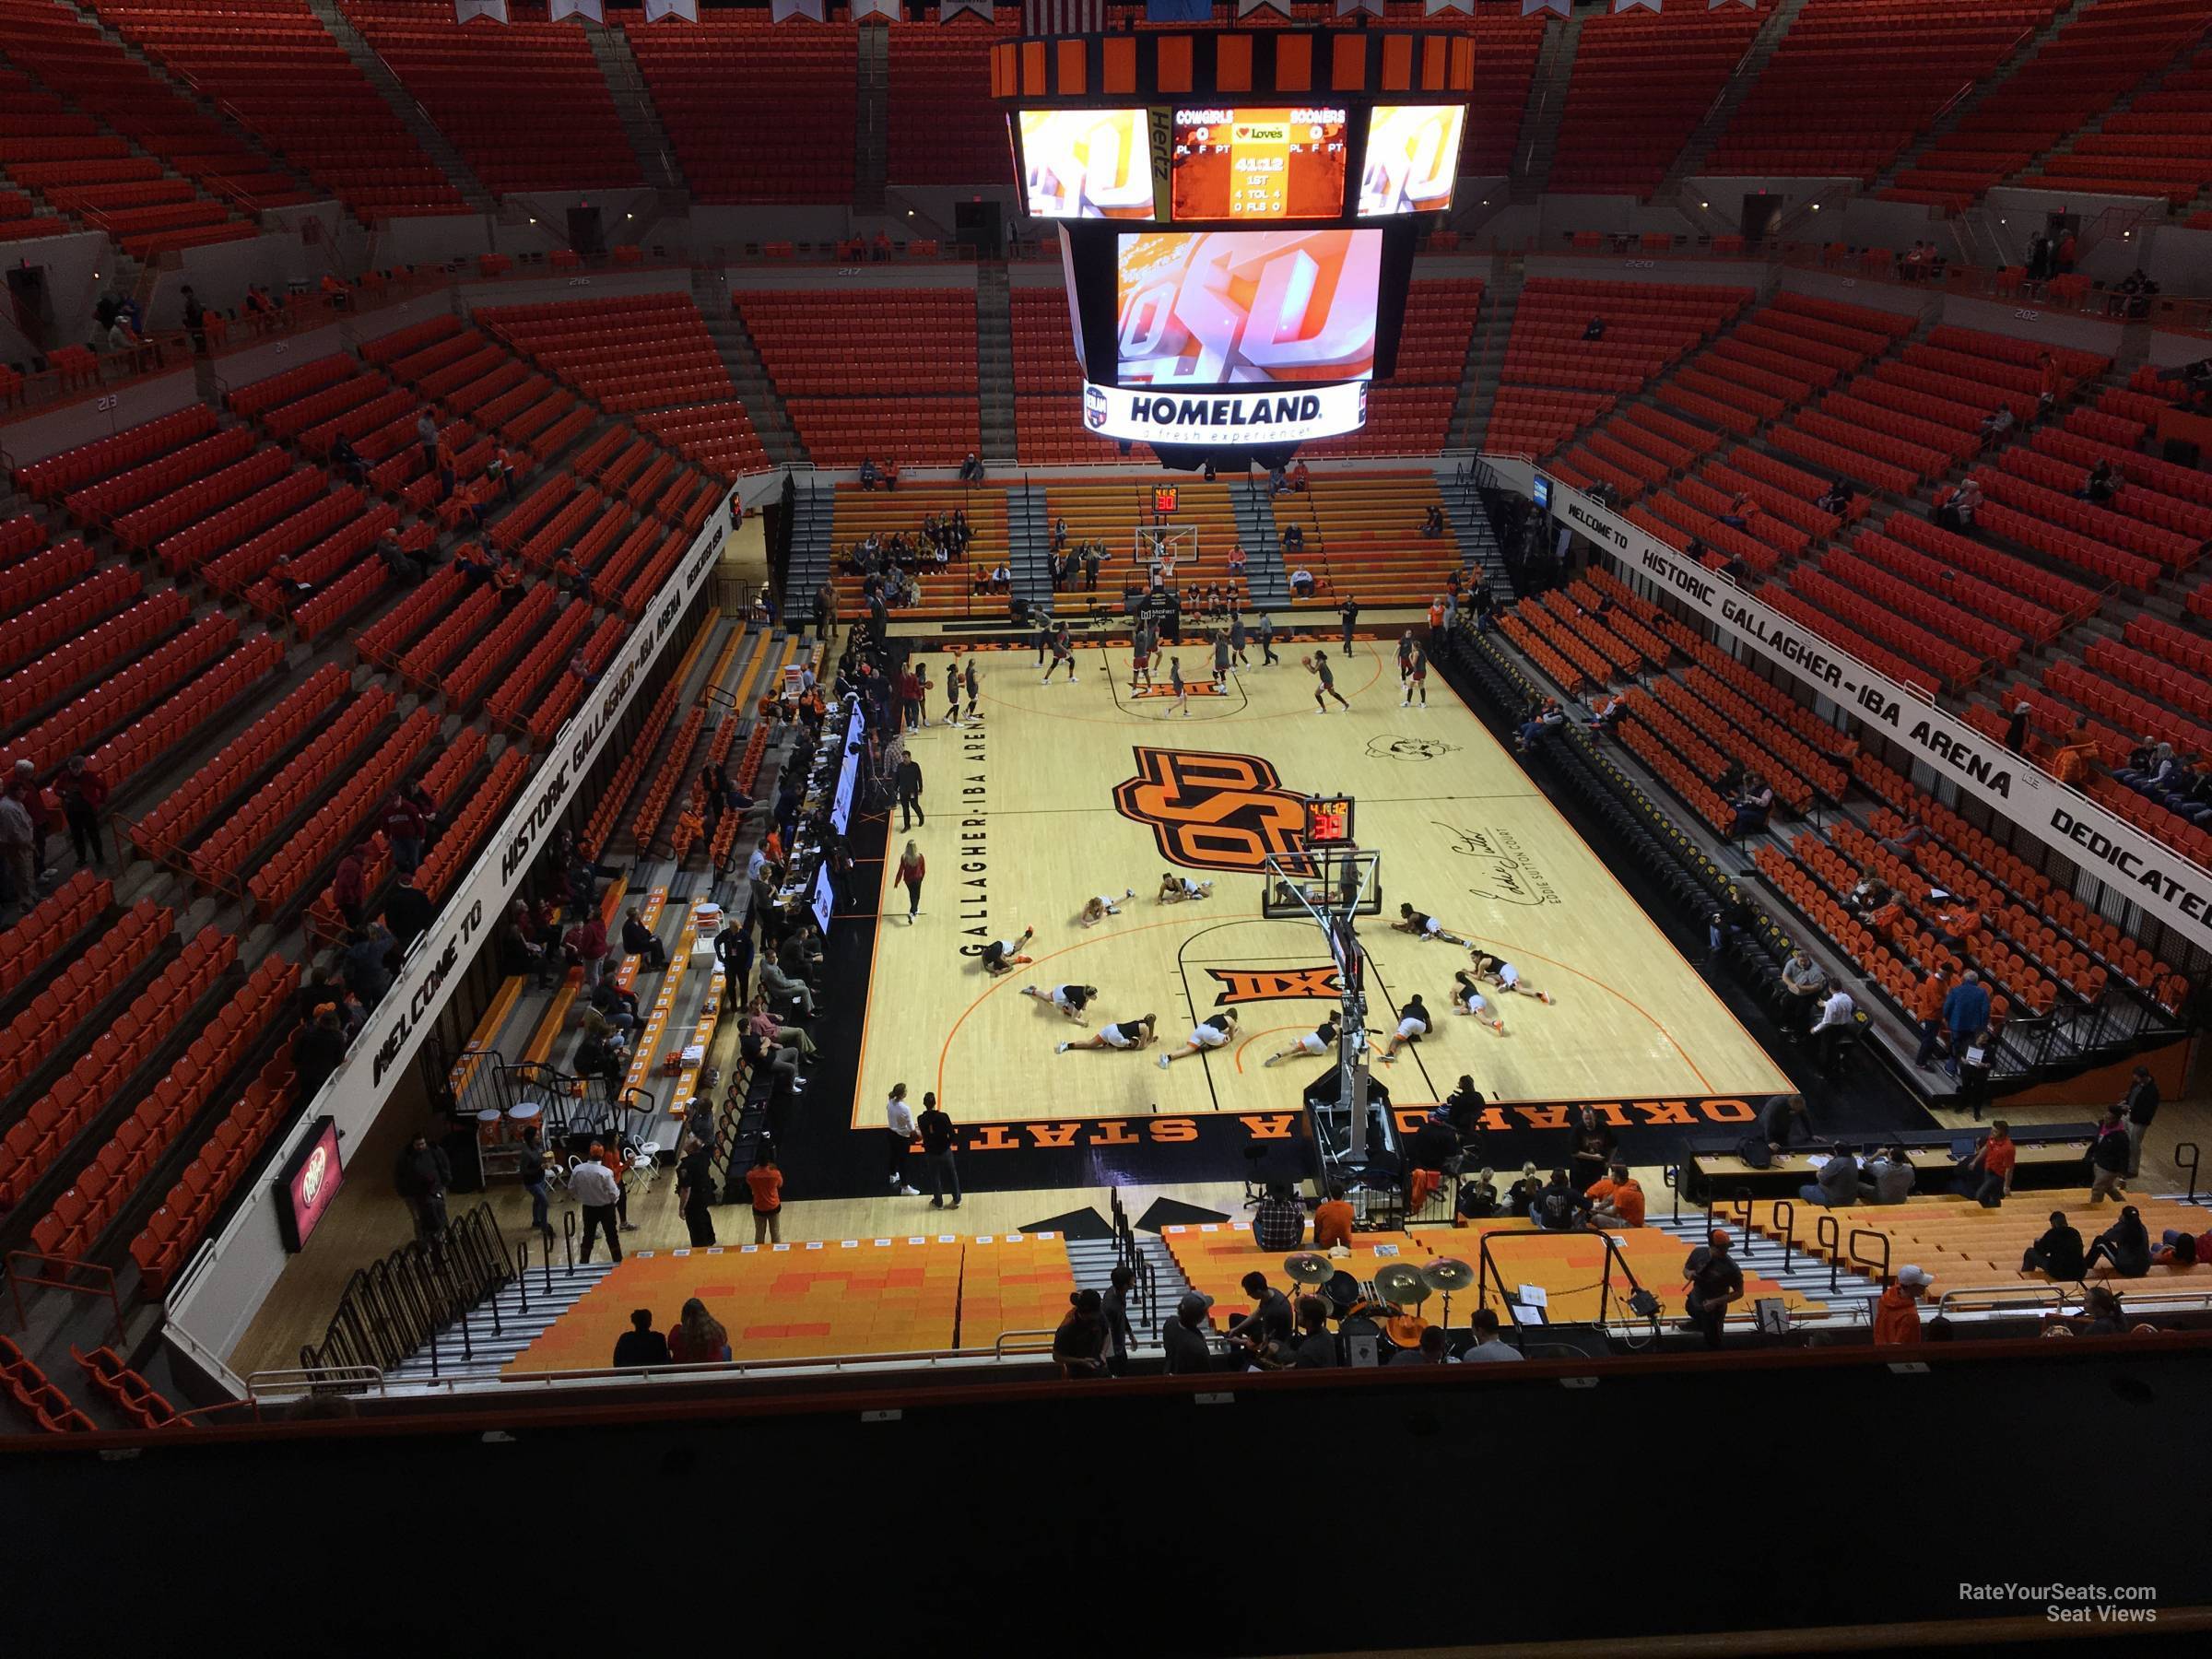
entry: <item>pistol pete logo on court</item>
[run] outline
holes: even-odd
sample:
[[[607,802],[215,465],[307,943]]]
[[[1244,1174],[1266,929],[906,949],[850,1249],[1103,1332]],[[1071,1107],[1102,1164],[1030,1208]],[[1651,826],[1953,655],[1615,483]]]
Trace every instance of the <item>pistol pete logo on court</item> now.
[[[1270,1000],[1311,999],[1340,1002],[1344,989],[1335,966],[1325,965],[1273,971],[1230,969],[1206,969],[1207,975],[1222,987],[1212,1006],[1221,1007]]]
[[[1261,757],[1139,747],[1134,747],[1138,774],[1117,785],[1112,794],[1116,809],[1123,817],[1151,828],[1162,856],[1170,863],[1193,868],[1256,874],[1264,871],[1265,859],[1301,849],[1305,821],[1303,797],[1282,787],[1272,765]]]

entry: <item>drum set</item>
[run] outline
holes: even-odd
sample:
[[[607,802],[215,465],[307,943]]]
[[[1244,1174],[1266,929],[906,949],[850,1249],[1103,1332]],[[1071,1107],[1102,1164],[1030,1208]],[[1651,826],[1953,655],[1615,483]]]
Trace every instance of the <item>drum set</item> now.
[[[1382,1359],[1393,1352],[1418,1352],[1430,1324],[1418,1311],[1433,1295],[1442,1300],[1441,1329],[1449,1332],[1452,1298],[1475,1287],[1477,1273],[1466,1261],[1441,1257],[1423,1265],[1402,1261],[1387,1263],[1376,1270],[1373,1278],[1360,1281],[1321,1253],[1300,1252],[1286,1258],[1285,1274],[1302,1289],[1324,1298],[1347,1343],[1357,1348],[1363,1339],[1373,1341]]]

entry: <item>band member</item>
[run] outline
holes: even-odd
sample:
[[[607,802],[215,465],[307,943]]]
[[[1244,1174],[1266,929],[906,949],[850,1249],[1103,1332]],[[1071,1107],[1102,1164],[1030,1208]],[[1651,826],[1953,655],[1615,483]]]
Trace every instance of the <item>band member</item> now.
[[[1177,1051],[1159,1056],[1159,1065],[1163,1069],[1170,1067],[1174,1061],[1226,1046],[1234,1037],[1237,1027],[1237,1016],[1232,1008],[1209,1018],[1194,1028],[1190,1039]]]
[[[1437,919],[1417,911],[1408,902],[1400,905],[1400,920],[1391,924],[1394,931],[1404,932],[1423,939],[1436,939],[1465,947],[1469,942],[1444,928]]]
[[[1263,1062],[1263,1066],[1270,1067],[1281,1061],[1305,1055],[1316,1058],[1325,1057],[1334,1052],[1338,1041],[1339,1030],[1335,1017],[1332,1015],[1320,1027],[1297,1038],[1284,1048],[1267,1056]]]
[[[1098,1033],[1086,1039],[1062,1041],[1057,1045],[1055,1053],[1064,1053],[1072,1050],[1104,1050],[1135,1051],[1147,1046],[1155,1040],[1157,1018],[1149,1013],[1137,1021],[1112,1023],[1103,1026]]]
[[[1062,984],[1044,990],[1033,985],[1023,986],[1021,994],[1050,1003],[1076,1024],[1088,1024],[1082,1014],[1088,1002],[1098,994],[1098,987],[1079,984]]]

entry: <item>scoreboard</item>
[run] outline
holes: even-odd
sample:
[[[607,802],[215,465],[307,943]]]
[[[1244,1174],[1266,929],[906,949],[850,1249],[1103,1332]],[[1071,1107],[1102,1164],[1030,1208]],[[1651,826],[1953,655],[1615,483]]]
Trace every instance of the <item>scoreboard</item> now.
[[[1273,464],[1305,441],[1354,431],[1366,422],[1369,385],[1392,377],[1418,236],[1451,202],[1472,87],[1473,41],[1467,34],[1404,29],[1272,29],[1020,39],[992,48],[993,94],[1007,112],[1010,145],[1027,213],[1057,225],[1088,429],[1104,440],[1147,442],[1171,465]]]

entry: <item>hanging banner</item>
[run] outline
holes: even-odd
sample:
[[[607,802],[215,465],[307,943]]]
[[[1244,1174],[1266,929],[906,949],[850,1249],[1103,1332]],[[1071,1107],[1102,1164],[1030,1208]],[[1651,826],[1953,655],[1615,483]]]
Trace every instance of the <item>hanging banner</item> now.
[[[455,0],[455,18],[457,22],[465,24],[476,18],[483,18],[504,24],[509,21],[505,0]]]
[[[2132,827],[2108,809],[1931,704],[1918,693],[1841,652],[1793,619],[1556,479],[1548,479],[1550,517],[1579,531],[1621,567],[1623,572],[1696,611],[1716,629],[1723,641],[1738,641],[1770,657],[1815,692],[1899,745],[1943,779],[2066,857],[2206,950],[2212,950],[2212,874]]]
[[[955,16],[964,12],[974,13],[987,22],[994,21],[994,0],[943,0],[940,9],[940,23],[950,22]]]
[[[781,22],[795,17],[819,21],[824,20],[824,0],[771,0],[771,22]]]
[[[1566,18],[1570,12],[1570,0],[1522,0],[1522,15],[1525,17],[1539,11],[1550,11]]]
[[[1616,14],[1634,8],[1645,8],[1659,13],[1662,9],[1662,0],[1614,0],[1613,9]]]
[[[1174,24],[1188,23],[1208,24],[1212,18],[1212,0],[1146,0],[1146,20],[1154,23]]]
[[[1335,15],[1340,17],[1358,12],[1370,13],[1379,17],[1383,15],[1382,0],[1335,0]]]
[[[554,22],[571,16],[586,18],[595,23],[605,23],[601,0],[549,0],[548,19]]]
[[[1708,9],[1718,9],[1726,5],[1737,5],[1755,9],[1759,0],[1708,0]]]
[[[1237,15],[1240,18],[1260,9],[1273,9],[1287,19],[1291,15],[1285,0],[1238,0]]]
[[[698,0],[644,0],[644,19],[649,23],[673,18],[696,23],[698,19]]]
[[[853,0],[852,14],[855,22],[877,16],[893,23],[901,20],[898,0]]]
[[[1442,12],[1453,11],[1473,15],[1473,0],[1425,0],[1425,15],[1433,17]]]

